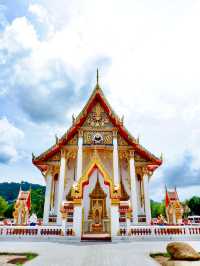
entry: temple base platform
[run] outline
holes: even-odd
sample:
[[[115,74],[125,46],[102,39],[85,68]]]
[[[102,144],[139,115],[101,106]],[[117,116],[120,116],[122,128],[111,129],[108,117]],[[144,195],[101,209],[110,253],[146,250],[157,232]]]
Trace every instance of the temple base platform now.
[[[101,242],[110,242],[111,240],[111,238],[110,234],[104,233],[95,233],[97,234],[91,233],[85,233],[87,234],[83,234],[81,237],[81,241],[85,241],[98,242],[96,241]]]

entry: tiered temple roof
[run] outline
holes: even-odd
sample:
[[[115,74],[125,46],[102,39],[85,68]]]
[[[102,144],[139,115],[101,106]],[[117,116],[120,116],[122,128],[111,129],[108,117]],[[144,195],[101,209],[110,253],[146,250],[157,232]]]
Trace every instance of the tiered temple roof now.
[[[47,171],[47,166],[46,161],[49,159],[60,151],[62,147],[66,145],[69,140],[74,137],[74,136],[84,123],[88,115],[97,102],[99,102],[107,114],[108,114],[109,118],[113,125],[117,129],[119,133],[136,152],[143,158],[149,161],[148,166],[150,171],[155,170],[158,166],[162,164],[162,160],[157,157],[151,153],[140,144],[139,143],[136,138],[133,137],[124,126],[122,119],[119,118],[110,105],[105,97],[103,92],[99,85],[97,79],[97,84],[85,106],[78,116],[74,120],[71,127],[69,129],[60,139],[57,139],[56,143],[49,149],[37,157],[33,156],[33,164],[35,165],[43,172]]]

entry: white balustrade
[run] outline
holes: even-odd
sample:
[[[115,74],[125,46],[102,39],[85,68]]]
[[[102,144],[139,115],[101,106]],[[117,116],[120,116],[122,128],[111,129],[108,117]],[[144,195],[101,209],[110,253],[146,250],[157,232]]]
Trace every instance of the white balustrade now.
[[[158,225],[152,226],[142,226],[138,225],[136,226],[132,226],[128,229],[125,227],[121,227],[119,231],[120,235],[118,236],[119,240],[124,238],[133,241],[134,239],[141,240],[149,239],[154,240],[182,240],[180,239],[189,240],[200,240],[200,225],[186,226],[156,226]],[[41,226],[37,225],[38,226],[0,226],[0,238],[5,240],[9,238],[16,239],[26,239],[27,237],[33,239],[37,239],[46,238],[50,239],[55,238],[64,238],[73,237],[74,235],[72,227],[73,227],[73,223],[67,225],[64,233],[61,226],[56,226],[52,225],[46,226],[45,225]]]

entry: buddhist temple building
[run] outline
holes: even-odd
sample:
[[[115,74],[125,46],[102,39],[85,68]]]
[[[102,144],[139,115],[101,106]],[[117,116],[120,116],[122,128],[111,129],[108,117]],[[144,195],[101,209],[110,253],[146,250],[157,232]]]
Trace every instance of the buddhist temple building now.
[[[19,192],[14,208],[13,216],[14,218],[14,223],[18,225],[26,225],[29,223],[29,219],[31,206],[31,192],[29,191],[22,191],[20,186],[20,188]]]
[[[151,214],[149,192],[149,182],[155,170],[162,164],[162,160],[151,153],[140,144],[138,139],[134,138],[125,128],[123,119],[118,117],[106,99],[102,90],[100,87],[97,73],[97,83],[91,95],[84,108],[76,118],[73,116],[71,126],[61,138],[56,138],[55,144],[46,151],[37,157],[33,156],[33,163],[41,172],[45,179],[46,185],[46,189],[43,222],[46,225],[52,224],[61,225],[67,228],[71,228],[74,235],[81,237],[85,234],[107,234],[113,237],[118,235],[120,229],[127,228],[134,224],[151,224]]]
[[[169,191],[166,187],[165,203],[166,211],[167,223],[170,224],[182,224],[183,210],[184,212],[183,207],[179,199],[178,194],[176,188],[172,191]]]

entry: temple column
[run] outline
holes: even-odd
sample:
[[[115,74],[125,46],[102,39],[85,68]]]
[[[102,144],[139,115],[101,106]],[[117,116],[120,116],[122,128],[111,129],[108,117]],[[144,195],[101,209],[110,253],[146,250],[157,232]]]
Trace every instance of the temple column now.
[[[137,189],[136,176],[135,167],[134,152],[132,149],[130,152],[130,163],[129,161],[130,167],[130,171],[131,189],[131,199],[132,211],[133,223],[136,224],[138,223],[138,211],[137,194]]]
[[[52,181],[52,174],[53,173],[49,172],[46,177],[46,183],[45,200],[44,206],[43,221],[44,225],[48,225],[49,221],[49,215],[50,209],[51,197]]]
[[[117,132],[116,128],[113,132],[113,178],[114,184],[116,188],[119,187],[120,180],[119,179],[119,164],[118,149]],[[111,223],[111,236],[113,237],[118,235],[119,229],[119,206],[117,205],[111,205],[110,211]]]
[[[120,226],[119,223],[119,209],[118,205],[111,205],[110,211],[111,219],[111,236],[114,237],[112,236],[117,236],[119,231]]]
[[[60,170],[58,182],[57,187],[58,185],[57,192],[57,204],[56,208],[57,212],[57,225],[61,225],[62,223],[61,214],[60,210],[62,203],[64,191],[64,182],[66,170],[66,160],[65,151],[63,150],[61,150],[61,151]]]
[[[82,230],[82,206],[80,205],[74,205],[73,223],[73,230],[75,234],[76,237],[81,238]]]
[[[149,190],[149,178],[148,174],[145,173],[143,177],[144,194],[144,200],[145,208],[146,222],[147,224],[151,224],[151,209],[150,205]]]
[[[54,198],[55,196],[54,207],[54,213],[57,214],[58,210],[56,209],[58,206],[58,176],[57,174],[56,179],[54,176],[55,188],[55,194]]]
[[[119,185],[120,181],[119,183],[119,165],[118,150],[117,134],[117,130],[114,130],[113,133],[113,169],[114,183],[115,185]]]
[[[81,129],[78,134],[78,145],[77,160],[77,171],[76,180],[77,182],[82,175],[82,161],[83,145],[83,132]]]

